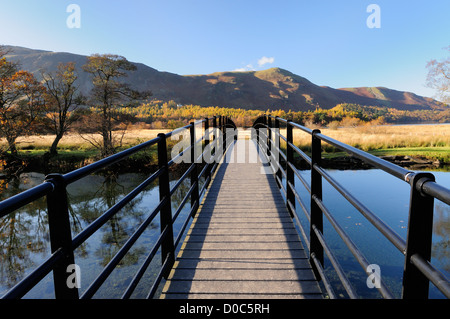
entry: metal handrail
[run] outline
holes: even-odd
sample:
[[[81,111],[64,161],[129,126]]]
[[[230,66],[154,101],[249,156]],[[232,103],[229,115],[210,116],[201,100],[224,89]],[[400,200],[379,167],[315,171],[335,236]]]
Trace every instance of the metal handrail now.
[[[357,298],[345,275],[341,270],[337,260],[326,243],[323,233],[322,215],[325,215],[363,269],[367,271],[368,262],[356,245],[345,232],[322,201],[322,177],[331,185],[350,203],[398,249],[405,255],[402,298],[428,298],[428,283],[432,282],[446,297],[450,298],[450,281],[429,262],[431,255],[431,242],[433,207],[433,199],[435,198],[450,206],[450,190],[436,183],[433,175],[429,173],[413,172],[341,142],[322,134],[319,130],[313,130],[288,120],[269,115],[264,115],[255,120],[253,127],[257,129],[257,142],[267,151],[266,158],[277,160],[276,166],[281,172],[275,172],[279,187],[286,195],[286,205],[292,216],[297,222],[300,232],[308,247],[313,268],[318,278],[322,279],[330,298],[336,297],[323,270],[323,255],[325,251],[348,293],[351,298]],[[408,235],[406,241],[381,220],[320,166],[321,152],[321,140],[349,154],[410,184],[411,190]],[[307,155],[294,144],[292,130],[295,128],[311,135],[311,158]],[[311,172],[311,181],[310,186],[297,171],[294,162],[294,152],[309,164]],[[310,195],[310,212],[306,207],[296,189],[294,176],[298,177]],[[310,224],[310,234],[308,238],[297,215],[295,205],[298,201]],[[286,144],[286,154],[281,156],[285,164],[285,171],[280,160],[275,158],[275,152],[282,152],[281,147],[276,144],[282,139]],[[384,298],[394,298],[382,279],[381,285],[378,289]],[[287,131],[287,136],[283,136],[277,129],[281,123],[285,123]],[[281,182],[282,176],[286,176],[286,189]],[[426,227],[426,232],[418,230]]]
[[[161,220],[161,231],[160,235],[126,290],[122,298],[129,298],[158,250],[161,249],[163,263],[156,279],[147,297],[152,299],[162,278],[167,276],[174,263],[174,254],[180,240],[190,220],[195,214],[199,206],[199,202],[201,197],[211,181],[211,175],[217,167],[217,163],[206,163],[198,175],[197,166],[202,163],[199,159],[204,155],[205,151],[196,159],[193,151],[196,146],[204,141],[204,146],[208,145],[210,136],[209,129],[212,121],[211,128],[223,131],[225,136],[225,129],[229,127],[237,128],[232,120],[222,115],[200,120],[166,133],[161,133],[153,139],[63,175],[59,174],[49,174],[43,183],[0,202],[0,218],[36,200],[46,196],[48,209],[50,238],[52,253],[46,260],[5,294],[1,299],[16,299],[21,298],[45,277],[49,272],[53,272],[56,299],[79,299],[78,288],[68,288],[66,284],[67,275],[65,271],[68,265],[74,262],[74,250],[89,238],[113,216],[145,189],[150,184],[158,178],[159,184],[160,199],[158,204],[146,219],[140,225],[85,291],[81,297],[82,299],[91,298],[101,286],[151,222],[159,213]],[[66,187],[70,184],[112,164],[120,161],[143,149],[154,145],[158,145],[158,170],[106,211],[72,239],[71,236]],[[168,161],[166,139],[178,133],[188,129],[191,137],[191,144],[172,159]],[[191,164],[172,188],[170,188],[168,175],[169,167],[175,164],[175,159],[191,151]],[[189,175],[191,179],[191,186],[174,215],[171,214],[171,197],[181,184]],[[190,197],[191,203],[191,208],[175,241],[172,226]],[[215,138],[210,151],[214,151],[214,156],[224,156],[226,148],[219,155],[220,143],[227,141]],[[204,125],[204,130],[201,138],[195,139],[195,131],[196,125]],[[203,176],[204,180],[203,188],[199,191],[199,181]]]

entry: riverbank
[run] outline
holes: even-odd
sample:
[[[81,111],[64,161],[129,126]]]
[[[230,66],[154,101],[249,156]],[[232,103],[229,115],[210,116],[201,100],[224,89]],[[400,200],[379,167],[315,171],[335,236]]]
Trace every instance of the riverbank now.
[[[81,152],[67,151],[60,151],[58,155],[51,157],[43,150],[20,154],[20,160],[16,160],[16,164],[10,166],[17,166],[9,172],[38,172],[46,174],[53,173],[66,173],[92,163],[100,159],[98,152],[94,151]],[[414,149],[412,148],[404,149],[400,149],[377,150],[369,151],[369,153],[405,168],[412,170],[433,170],[450,171],[450,163],[436,158],[445,158],[450,152],[450,148]],[[157,170],[157,153],[155,149],[151,149],[147,151],[139,153],[116,164],[111,168],[118,173],[133,172],[151,172]],[[357,158],[350,156],[343,152],[328,153],[324,152],[322,158],[322,167],[327,168],[344,170],[349,169],[369,169],[373,167]],[[296,165],[300,169],[309,169],[308,163],[299,160]],[[0,177],[6,177],[6,172],[0,172]]]
[[[411,170],[436,169],[448,170],[450,166],[450,125],[435,124],[437,125],[408,125],[396,126],[392,125],[353,127],[335,129],[327,128],[321,128],[322,133],[330,137]],[[14,166],[11,172],[20,171],[36,171],[45,173],[54,172],[65,173],[89,164],[100,159],[98,151],[84,139],[77,134],[68,134],[60,141],[58,155],[50,157],[47,153],[54,136],[48,135],[23,137],[18,140],[19,157],[10,159],[9,167]],[[366,164],[323,142],[323,165],[328,168],[345,169],[362,169],[369,168]],[[137,154],[122,162],[115,168],[124,171],[138,171],[153,170],[157,163],[156,146]],[[127,131],[123,140],[123,149],[133,146],[156,137],[158,133],[170,131],[164,130],[141,129]],[[295,129],[294,134],[294,143],[307,153],[310,149],[310,135]],[[282,140],[280,147],[285,150],[285,144]],[[281,129],[281,134],[285,135],[285,129]],[[0,175],[6,175],[5,169]]]
[[[434,169],[449,170],[450,164],[450,125],[445,124],[427,125],[393,125],[345,127],[336,129],[328,128],[319,128],[321,133],[337,140],[403,167],[413,170]],[[329,168],[346,169],[364,169],[369,167],[357,158],[350,157],[345,153],[323,141],[322,146],[323,165]],[[294,143],[303,150],[310,150],[311,136],[298,130],[294,130]],[[285,147],[285,143],[281,142],[281,147]],[[281,129],[283,135],[286,131]]]

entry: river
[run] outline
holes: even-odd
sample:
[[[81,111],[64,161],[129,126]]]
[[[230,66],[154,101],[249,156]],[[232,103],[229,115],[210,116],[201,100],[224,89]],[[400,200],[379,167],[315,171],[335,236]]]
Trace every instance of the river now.
[[[0,220],[0,296],[32,270],[50,254],[50,248],[47,219],[44,198]],[[81,270],[81,292],[86,289],[121,246],[158,203],[159,197],[157,185],[152,183],[148,188],[108,222],[93,236],[75,251],[75,261]],[[355,209],[324,180],[323,185],[324,201],[341,225],[366,256],[369,262],[380,266],[381,275],[396,297],[400,297],[404,257]],[[373,170],[328,170],[332,175],[401,236],[406,239],[409,199],[409,185],[381,171]],[[147,177],[143,174],[128,173],[112,178],[99,175],[92,175],[70,185],[68,191],[73,237]],[[96,294],[94,298],[119,298],[146,256],[159,234],[159,219],[156,218]],[[324,217],[324,234],[342,265],[359,295],[366,298],[378,298],[378,294],[366,286],[366,275]],[[450,225],[450,207],[436,200],[434,218],[432,262],[449,277],[450,271],[449,241]],[[41,183],[45,177],[42,173],[22,173],[19,178],[0,185],[0,200]],[[158,254],[133,294],[132,298],[145,298],[161,263]],[[51,272],[45,279],[28,293],[24,298],[54,298]],[[189,187],[186,183],[174,194],[173,207],[174,212]],[[434,172],[437,181],[450,189],[450,172]],[[188,203],[173,227],[176,234],[190,209]],[[307,205],[309,200],[301,183],[296,180],[297,189]],[[336,277],[326,259],[325,266],[333,283],[337,283]],[[433,287],[430,291],[430,298],[442,298],[441,294]],[[299,171],[308,181],[309,171]],[[299,216],[306,221],[303,214],[298,208]],[[173,176],[171,184],[177,181]],[[337,288],[338,294],[343,293]]]

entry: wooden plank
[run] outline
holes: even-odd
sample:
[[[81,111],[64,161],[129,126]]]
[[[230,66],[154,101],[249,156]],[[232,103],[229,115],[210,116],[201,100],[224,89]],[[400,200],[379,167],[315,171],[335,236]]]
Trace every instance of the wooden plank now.
[[[188,241],[183,244],[182,249],[185,250],[219,250],[221,251],[228,250],[231,243],[234,250],[270,250],[268,251],[277,250],[303,250],[301,243],[297,241],[283,242],[270,242],[266,241],[262,242],[229,242],[225,241],[215,242],[196,242]]]
[[[260,269],[257,271],[248,271],[248,269],[216,269],[212,271],[209,269],[177,269],[172,271],[169,277],[170,280],[183,280],[181,281],[191,280],[195,277],[196,280],[226,281],[227,280],[246,280],[250,281],[259,280],[267,281],[272,280],[286,280],[290,281],[303,280],[315,281],[315,278],[312,272],[308,269]],[[174,278],[175,272],[176,270],[176,275]]]
[[[171,280],[171,284],[163,289],[163,294],[178,293],[204,293],[208,294],[217,293],[222,293],[231,294],[242,293],[275,294],[281,294],[285,293],[294,294],[315,294],[320,293],[320,289],[318,286],[316,281],[298,280],[213,280]]]
[[[217,235],[215,236],[224,235],[283,235],[287,235],[298,234],[294,227],[290,228],[261,228],[257,227],[249,228],[229,228],[231,227],[223,228],[215,228],[211,227],[207,228],[201,228],[197,227],[194,229],[190,229],[187,234],[190,235]]]
[[[291,218],[288,212],[273,175],[260,174],[263,165],[259,163],[222,163],[218,168],[197,215],[194,219],[161,294],[161,298],[322,298],[322,294]],[[247,152],[256,152],[255,146],[249,142]]]
[[[282,242],[282,243],[291,241],[296,242],[298,241],[298,234],[282,235],[277,234],[269,235],[259,235],[255,234],[251,235],[233,235],[229,234],[217,236],[213,235],[201,234],[203,235],[190,235],[186,237],[185,242],[198,242],[202,243],[217,242],[225,242],[229,243],[233,242],[242,243],[267,243]]]
[[[297,258],[279,258],[275,259],[263,258],[261,257],[252,259],[248,258],[237,259],[225,258],[208,259],[192,258],[186,258],[178,259],[174,264],[175,269],[252,269],[254,270],[259,269],[310,269],[310,265],[308,260],[305,256]]]

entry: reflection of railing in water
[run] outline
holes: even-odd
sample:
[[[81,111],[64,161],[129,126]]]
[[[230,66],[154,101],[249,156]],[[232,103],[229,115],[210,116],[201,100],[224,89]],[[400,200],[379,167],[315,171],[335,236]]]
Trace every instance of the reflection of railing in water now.
[[[356,245],[338,223],[322,200],[322,176],[328,182],[388,239],[405,257],[403,280],[402,299],[427,299],[430,280],[447,298],[450,298],[450,285],[448,279],[430,263],[432,239],[434,197],[450,206],[450,190],[436,183],[432,173],[412,172],[324,135],[318,130],[312,130],[293,122],[278,117],[262,116],[254,122],[254,137],[267,155],[276,175],[279,186],[285,195],[286,204],[297,224],[310,252],[310,258],[317,277],[322,279],[329,296],[333,298],[335,294],[324,272],[324,252],[328,257],[350,298],[357,298],[355,291],[334,254],[325,240],[323,233],[323,215],[325,215],[369,277],[372,274],[370,264]],[[406,242],[320,166],[321,158],[321,140],[346,152],[406,182],[411,185],[408,228]],[[293,131],[294,127],[311,135],[311,158],[293,144]],[[309,164],[312,179],[310,184],[299,174],[294,164],[294,152]],[[309,211],[295,189],[295,175],[301,181],[310,195],[311,202]],[[299,203],[309,222],[309,238],[296,212],[296,202]],[[380,277],[380,283],[377,287],[384,298],[394,297]],[[286,143],[286,155],[280,150],[280,139]],[[279,129],[282,122],[286,127],[286,136],[281,135]],[[282,165],[286,166],[284,171]]]
[[[76,299],[80,297],[77,287],[71,287],[67,284],[68,270],[75,264],[74,251],[127,204],[158,178],[159,186],[160,202],[153,211],[124,244],[97,277],[84,292],[81,298],[91,298],[115,268],[159,212],[160,215],[161,234],[121,298],[129,298],[155,255],[161,247],[161,258],[163,262],[158,275],[148,294],[149,298],[153,297],[162,278],[167,275],[174,261],[174,252],[190,220],[198,209],[200,198],[210,182],[211,174],[217,167],[218,159],[222,157],[226,150],[222,145],[226,140],[226,128],[235,128],[234,123],[228,118],[220,116],[194,122],[166,134],[161,133],[156,138],[84,167],[66,174],[49,174],[43,183],[19,194],[0,202],[0,218],[46,195],[51,249],[51,254],[44,262],[18,283],[2,297],[6,299],[21,298],[44,278],[48,273],[53,272],[55,295],[56,299]],[[72,239],[66,188],[70,184],[105,167],[124,159],[137,152],[154,145],[158,146],[158,170],[99,217]],[[166,139],[189,130],[190,145],[172,159],[168,161]],[[190,153],[190,165],[173,187],[169,183],[169,167],[173,165],[178,158]],[[173,215],[171,207],[171,197],[188,176],[190,176],[191,186]],[[175,240],[172,225],[189,199],[191,203],[191,209]],[[206,150],[198,158],[195,149],[202,148],[208,146],[209,155],[214,152],[215,162],[205,163],[200,173],[197,172]],[[200,138],[196,139],[196,125],[204,126],[204,132]],[[199,180],[202,176],[205,180],[202,189],[199,189]],[[219,130],[224,134],[215,134]],[[224,138],[219,140],[218,135]]]

